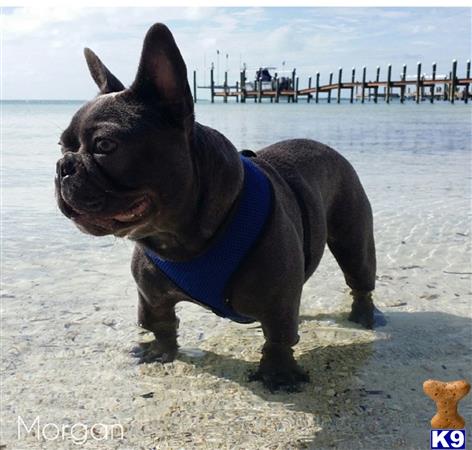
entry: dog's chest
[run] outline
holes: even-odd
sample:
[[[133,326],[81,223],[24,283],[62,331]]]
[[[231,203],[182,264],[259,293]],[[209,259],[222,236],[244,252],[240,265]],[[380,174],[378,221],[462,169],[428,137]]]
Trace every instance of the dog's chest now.
[[[236,211],[232,219],[225,229],[203,254],[191,260],[182,262],[174,262],[162,259],[152,251],[146,250],[147,256],[159,270],[163,273],[186,294],[196,302],[210,309],[218,315],[242,323],[254,322],[253,318],[240,315],[232,307],[230,302],[225,294],[226,288],[232,276],[244,261],[253,247],[261,236],[272,209],[272,188],[269,180],[262,170],[248,158],[241,156],[244,167],[244,184]]]

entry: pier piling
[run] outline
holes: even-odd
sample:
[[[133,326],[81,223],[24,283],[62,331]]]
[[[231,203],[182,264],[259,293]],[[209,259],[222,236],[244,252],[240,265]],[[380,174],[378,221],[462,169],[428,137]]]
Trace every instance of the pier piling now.
[[[211,99],[211,103],[214,103],[215,92],[214,79],[214,71],[213,66],[210,71],[210,79]]]
[[[331,101],[331,88],[333,80],[333,72],[330,72],[329,77],[329,86],[327,102],[330,103]]]
[[[386,99],[385,99],[387,103],[390,103],[391,84],[391,73],[392,67],[390,63],[388,66],[387,72],[387,76],[386,95]]]
[[[402,73],[401,78],[402,83],[400,89],[400,102],[403,103],[404,103],[406,87],[405,83],[406,81],[406,76],[407,66],[405,65],[403,65]]]
[[[343,70],[341,66],[339,69],[338,76],[337,95],[337,103],[339,104],[341,100],[341,96],[342,78],[342,74]]]
[[[434,103],[435,89],[435,84],[434,82],[436,78],[436,64],[435,61],[432,65],[432,79],[433,83],[431,84],[430,91],[430,103]]]
[[[454,59],[452,62],[452,68],[451,83],[451,87],[450,102],[453,104],[455,100],[456,91],[457,79],[457,61]]]
[[[243,69],[240,74],[240,80],[241,98],[241,103],[245,103],[246,101],[246,87],[245,83],[246,79],[245,69]]]
[[[467,105],[468,102],[469,92],[469,83],[467,82],[464,89],[464,101]],[[471,62],[470,60],[467,60],[466,73],[466,79],[470,80],[470,76]]]
[[[380,77],[380,66],[377,66],[376,71],[376,83],[374,89],[374,102],[377,103],[378,101],[378,93],[379,85],[378,85]]]
[[[416,101],[417,105],[420,101],[421,99],[421,62],[418,62],[417,65],[417,69],[416,88]]]
[[[291,82],[292,92],[293,92],[291,98],[294,103],[295,101],[295,85],[296,79],[295,81],[296,73],[296,69],[294,68],[292,72]],[[290,100],[290,97],[289,98]]]
[[[352,86],[351,84],[350,97],[350,103],[353,103],[354,98],[354,94],[355,76],[355,69],[353,66],[352,70],[351,79]]]
[[[227,103],[228,97],[228,75],[227,71],[225,71],[224,76],[224,102]]]

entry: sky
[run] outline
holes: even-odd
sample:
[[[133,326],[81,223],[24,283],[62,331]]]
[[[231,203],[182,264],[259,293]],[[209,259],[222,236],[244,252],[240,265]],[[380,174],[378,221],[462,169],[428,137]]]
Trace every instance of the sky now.
[[[464,75],[466,60],[471,57],[471,8],[288,8],[208,8],[88,8],[2,8],[1,28],[3,32],[2,55],[3,99],[89,99],[98,92],[89,75],[83,55],[83,47],[91,47],[113,73],[127,86],[134,80],[145,33],[154,22],[163,22],[171,29],[187,65],[189,76],[197,69],[198,84],[208,84],[210,63],[215,64],[215,75],[222,83],[224,71],[228,69],[230,82],[238,81],[241,64],[246,63],[250,78],[259,66],[276,66],[279,72],[297,67],[301,87],[307,86],[308,77],[320,71],[322,84],[327,82],[330,70],[337,74],[340,65],[344,68],[345,77],[350,77],[352,67],[356,67],[359,73],[367,66],[367,79],[374,79],[376,66],[381,66],[381,78],[385,77],[387,65],[392,64],[392,77],[398,78],[404,63],[408,65],[408,75],[414,76],[418,60],[423,63],[423,72],[430,73],[433,61],[438,64],[438,74],[448,74],[453,58],[458,60],[458,76]]]

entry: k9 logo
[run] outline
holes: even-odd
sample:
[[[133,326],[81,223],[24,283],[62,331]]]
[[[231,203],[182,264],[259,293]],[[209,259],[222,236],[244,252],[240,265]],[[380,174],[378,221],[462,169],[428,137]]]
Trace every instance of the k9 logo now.
[[[466,435],[465,430],[446,430],[436,429],[431,431],[431,449],[466,449]]]

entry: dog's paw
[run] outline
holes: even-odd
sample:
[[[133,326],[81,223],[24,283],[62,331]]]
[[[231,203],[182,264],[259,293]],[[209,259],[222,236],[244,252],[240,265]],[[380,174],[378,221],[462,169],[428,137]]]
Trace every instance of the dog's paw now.
[[[380,310],[376,308],[372,302],[365,304],[358,302],[354,301],[352,305],[351,311],[348,317],[349,321],[357,323],[361,325],[367,329],[372,329],[378,327],[385,326],[387,323],[385,316]]]
[[[351,307],[351,311],[348,317],[348,320],[359,324],[368,329],[373,329],[375,322],[374,312],[375,308],[372,298],[371,292],[367,292],[355,291],[354,290],[350,292],[353,297],[353,302]]]
[[[297,365],[289,369],[275,368],[268,368],[259,367],[257,371],[249,373],[248,381],[261,381],[265,387],[272,393],[276,391],[299,392],[302,390],[302,383],[310,382],[309,374]]]
[[[365,308],[355,307],[353,303],[353,306],[348,318],[349,321],[357,323],[361,325],[367,329],[373,329],[375,323],[373,309],[371,310]]]
[[[178,347],[174,346],[164,345],[156,340],[144,343],[140,343],[131,350],[130,354],[138,359],[138,364],[157,362],[166,363],[174,361],[175,358],[178,352]]]

